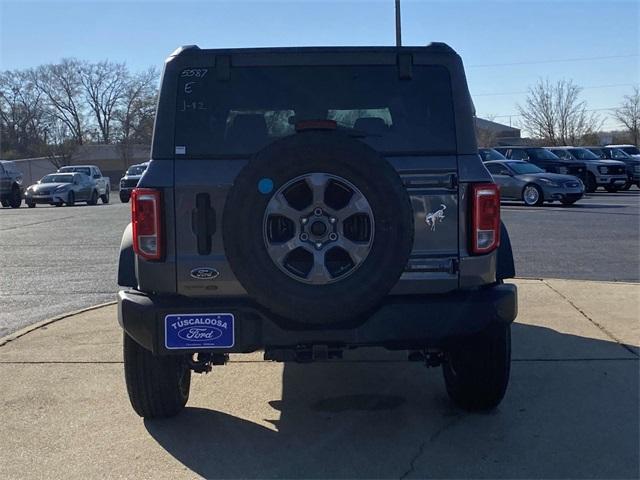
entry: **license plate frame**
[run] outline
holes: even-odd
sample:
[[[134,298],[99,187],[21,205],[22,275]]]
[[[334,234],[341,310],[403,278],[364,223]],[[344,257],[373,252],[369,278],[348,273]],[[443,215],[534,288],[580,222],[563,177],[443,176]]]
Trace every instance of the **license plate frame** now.
[[[166,314],[163,321],[164,327],[164,347],[169,350],[190,350],[213,349],[232,348],[235,343],[235,316],[228,312],[217,312],[213,313],[194,313]]]

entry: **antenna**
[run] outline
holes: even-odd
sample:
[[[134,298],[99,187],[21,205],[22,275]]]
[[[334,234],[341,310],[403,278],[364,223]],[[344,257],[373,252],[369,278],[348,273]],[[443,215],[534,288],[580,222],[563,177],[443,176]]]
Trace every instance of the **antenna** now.
[[[401,19],[400,4],[400,0],[395,0],[395,14],[396,36],[396,46],[398,47],[402,46],[401,31]]]

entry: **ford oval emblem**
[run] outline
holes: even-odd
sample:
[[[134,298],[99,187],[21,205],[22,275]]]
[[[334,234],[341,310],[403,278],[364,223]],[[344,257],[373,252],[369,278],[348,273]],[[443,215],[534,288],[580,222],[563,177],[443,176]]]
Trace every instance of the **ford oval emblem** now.
[[[221,337],[223,333],[221,329],[211,326],[206,326],[192,327],[191,326],[180,329],[177,334],[180,339],[188,341],[210,341],[215,340]]]
[[[213,279],[217,278],[220,274],[216,269],[208,267],[199,267],[194,269],[190,273],[191,277],[197,279],[202,280],[206,280]]]

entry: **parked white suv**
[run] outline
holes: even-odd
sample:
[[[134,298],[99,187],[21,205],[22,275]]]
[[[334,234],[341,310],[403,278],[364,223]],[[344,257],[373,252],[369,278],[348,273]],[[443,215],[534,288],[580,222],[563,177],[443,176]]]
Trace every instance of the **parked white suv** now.
[[[622,144],[620,145],[608,145],[605,147],[610,148],[617,148],[621,150],[627,154],[635,159],[636,159],[640,160],[640,150],[637,146],[629,144]]]

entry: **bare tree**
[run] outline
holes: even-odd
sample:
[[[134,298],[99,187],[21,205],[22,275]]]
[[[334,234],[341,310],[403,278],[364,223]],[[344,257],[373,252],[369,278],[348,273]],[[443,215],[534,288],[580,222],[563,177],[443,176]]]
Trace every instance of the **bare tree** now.
[[[67,125],[56,118],[52,116],[47,132],[47,141],[42,150],[42,154],[47,157],[53,166],[57,169],[63,166],[70,164],[71,158],[77,149],[78,144],[70,133]]]
[[[634,86],[631,95],[625,95],[622,103],[619,108],[615,110],[614,117],[624,125],[628,130],[634,145],[638,145],[640,138],[640,87]]]
[[[125,147],[123,157],[129,154],[131,144],[150,144],[156,108],[158,73],[155,68],[136,74],[130,74],[124,64],[107,61],[92,64],[74,59],[64,59],[60,63],[44,65],[29,70],[0,72],[0,154],[6,158],[18,158],[28,156],[48,156],[56,167],[68,161],[76,147],[88,141],[98,141],[104,143],[117,143]]]
[[[122,106],[117,115],[120,136],[119,147],[120,156],[123,161],[123,165],[125,169],[131,164],[133,145],[137,144],[150,145],[156,108],[157,94],[158,71],[153,67],[148,70],[129,77],[124,92]]]
[[[85,104],[82,92],[81,71],[82,65],[77,59],[64,59],[58,64],[44,65],[32,70],[30,76],[35,86],[43,95],[47,99],[52,115],[64,124],[77,144],[83,144],[85,135]]]
[[[17,156],[34,154],[36,149],[46,141],[45,131],[46,125],[45,118],[46,110],[41,94],[28,79],[24,72],[16,71],[8,71],[0,73],[0,142],[2,146],[3,154],[7,149]]]
[[[579,143],[582,137],[595,131],[602,125],[602,121],[596,113],[587,111],[586,102],[580,99],[581,88],[569,80],[560,80],[553,84],[548,80],[540,79],[537,84],[530,88],[524,105],[517,104],[517,108],[522,118],[521,127],[526,130],[532,135],[551,145],[566,145]]]
[[[117,113],[117,119],[120,125],[121,143],[150,143],[150,135],[154,120],[157,95],[158,72],[155,68],[151,68],[146,71],[140,73],[129,77],[123,95],[122,109]]]
[[[106,61],[93,64],[83,64],[81,69],[80,80],[84,89],[87,104],[92,112],[100,133],[101,143],[108,144],[112,142],[112,122],[117,114],[117,110],[124,99],[129,82],[127,69],[124,63],[117,63]]]

